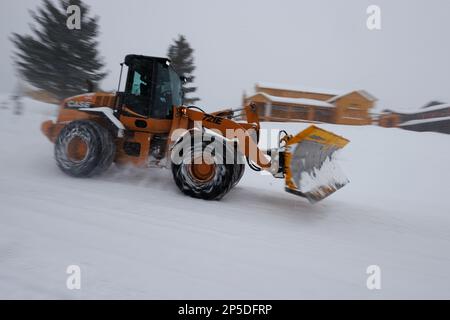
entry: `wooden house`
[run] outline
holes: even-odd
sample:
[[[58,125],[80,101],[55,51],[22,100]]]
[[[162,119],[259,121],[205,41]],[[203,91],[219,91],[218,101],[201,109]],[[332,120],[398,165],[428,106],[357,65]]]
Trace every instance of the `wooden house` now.
[[[257,106],[259,115],[263,121],[314,121],[340,124],[359,125],[364,125],[373,123],[369,112],[376,102],[376,98],[367,92],[363,90],[342,91],[325,89],[315,89],[298,86],[291,86],[263,83],[257,83],[255,87],[255,94],[248,96],[244,95],[243,100],[243,105],[253,101]]]

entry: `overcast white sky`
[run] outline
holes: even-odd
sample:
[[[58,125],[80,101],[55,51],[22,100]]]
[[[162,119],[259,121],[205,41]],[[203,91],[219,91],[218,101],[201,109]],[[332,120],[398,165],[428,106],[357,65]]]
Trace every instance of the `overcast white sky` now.
[[[251,92],[256,81],[264,81],[334,89],[365,89],[379,98],[378,108],[417,108],[431,100],[450,101],[450,1],[446,0],[347,0],[343,1],[327,0],[279,0],[275,1],[257,0],[230,0],[226,1],[200,0],[183,1],[179,0],[85,0],[91,7],[92,12],[100,16],[100,50],[106,61],[110,74],[101,85],[105,89],[113,89],[117,87],[119,64],[127,53],[136,53],[149,55],[165,55],[169,43],[180,33],[185,35],[195,50],[198,95],[202,98],[200,104],[209,110],[240,105],[243,91]],[[27,23],[31,22],[28,10],[36,7],[41,2],[37,0],[1,0],[0,5],[0,68],[0,91],[12,92],[15,82],[11,54],[12,47],[8,38],[11,32],[23,33],[30,31]],[[372,4],[380,6],[382,11],[382,31],[369,31],[366,26],[366,8]]]

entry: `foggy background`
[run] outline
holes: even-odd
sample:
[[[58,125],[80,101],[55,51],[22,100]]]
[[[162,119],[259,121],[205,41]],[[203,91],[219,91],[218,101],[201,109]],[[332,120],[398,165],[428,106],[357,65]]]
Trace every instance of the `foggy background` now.
[[[262,81],[335,89],[365,89],[380,99],[376,108],[416,109],[431,100],[450,102],[450,46],[448,37],[450,29],[450,2],[446,0],[394,1],[366,0],[326,1],[287,1],[217,1],[133,0],[121,1],[85,0],[91,6],[91,14],[100,16],[100,53],[104,57],[109,75],[101,84],[103,90],[116,90],[119,76],[119,64],[127,53],[165,56],[169,45],[178,34],[184,34],[195,51],[197,95],[202,99],[198,105],[211,109],[240,106],[243,92],[252,93],[255,82]],[[42,2],[35,0],[2,0],[0,4],[0,92],[10,93],[17,82],[12,61],[12,45],[8,38],[12,32],[28,33],[31,19],[27,9],[33,9]],[[382,31],[371,31],[366,28],[367,7],[373,4],[381,7]]]

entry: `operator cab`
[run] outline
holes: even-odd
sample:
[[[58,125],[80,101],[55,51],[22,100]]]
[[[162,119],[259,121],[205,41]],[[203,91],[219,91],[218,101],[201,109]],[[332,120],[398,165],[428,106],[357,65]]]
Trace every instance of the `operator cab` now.
[[[176,73],[171,64],[169,59],[136,55],[127,55],[124,63],[128,68],[128,73],[124,92],[119,94],[122,113],[132,116],[139,116],[147,118],[162,119],[171,119],[173,116],[173,106],[182,106],[183,102],[182,78]]]

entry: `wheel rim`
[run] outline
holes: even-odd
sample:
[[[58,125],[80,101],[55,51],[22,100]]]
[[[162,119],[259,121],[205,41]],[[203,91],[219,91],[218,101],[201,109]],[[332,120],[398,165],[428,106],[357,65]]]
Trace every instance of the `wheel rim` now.
[[[212,180],[215,175],[216,171],[216,167],[215,164],[208,164],[213,162],[211,161],[205,162],[205,160],[201,158],[194,160],[194,164],[189,165],[189,172],[192,177],[196,180],[202,182],[207,182],[211,180]]]
[[[82,138],[78,137],[73,137],[67,146],[67,152],[68,158],[72,161],[76,162],[80,162],[84,160],[86,157],[88,153],[88,146],[87,144]]]

